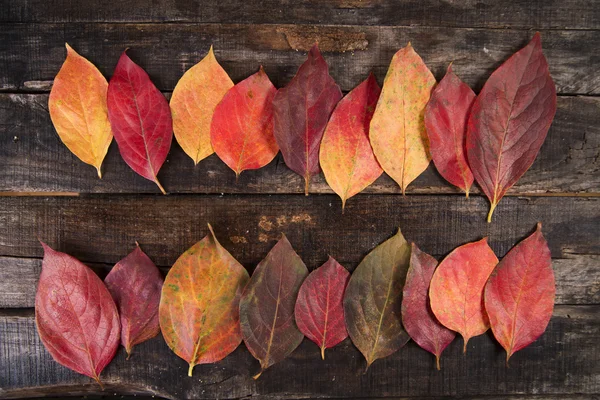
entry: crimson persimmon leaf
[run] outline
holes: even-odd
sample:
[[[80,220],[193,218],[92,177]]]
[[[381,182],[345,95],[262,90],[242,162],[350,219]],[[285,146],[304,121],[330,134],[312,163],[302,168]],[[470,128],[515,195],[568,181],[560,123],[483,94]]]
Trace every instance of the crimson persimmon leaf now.
[[[168,273],[163,286],[159,309],[160,328],[167,344],[177,355],[189,363],[188,375],[192,376],[193,367],[198,364],[212,363],[221,360],[237,348],[242,339],[239,324],[239,302],[242,291],[248,280],[248,274],[244,267],[218,242],[210,225],[208,225],[210,233],[180,256]]]
[[[466,135],[467,123],[471,108],[476,96],[470,87],[463,82],[454,73],[450,64],[445,76],[435,88],[425,110],[424,118],[430,146],[430,153],[437,170],[447,181],[463,190],[467,198],[474,179],[466,158]]]
[[[350,276],[349,272],[333,258],[329,257],[328,261],[320,267],[310,273],[300,288],[295,307],[295,317],[297,325],[301,332],[320,347],[322,359],[325,359],[325,349],[333,347],[344,340],[348,335],[345,325],[343,306],[343,295]]]
[[[310,178],[314,175],[320,173],[319,160],[319,150],[321,142],[328,120],[336,105],[342,97],[341,90],[330,75],[328,66],[321,54],[316,43],[308,53],[308,58],[299,69],[297,73],[287,86],[278,90],[273,100],[274,124],[274,134],[287,166],[305,179],[305,194],[308,195]]]
[[[171,114],[167,100],[151,81],[147,73],[135,63],[123,52],[118,62],[108,87],[107,100],[109,120],[122,157],[129,166],[137,173],[147,179],[155,182],[163,194],[167,194],[158,180],[157,175],[167,156],[172,142],[173,131]]]
[[[431,309],[429,302],[429,286],[433,275],[438,263],[436,259],[421,250],[413,243],[411,249],[410,263],[403,291],[402,308],[402,321],[404,328],[410,336],[419,346],[435,355],[437,369],[440,370],[440,357],[442,352],[452,341],[455,337],[455,332],[444,327],[436,318]]]
[[[527,170],[535,159],[544,141],[555,114],[557,98],[554,83],[549,73],[548,64],[542,52],[540,34],[536,33],[530,43],[511,57],[493,72],[474,102],[468,123],[467,138],[467,158],[475,179],[491,203],[487,221],[491,222],[493,212],[500,200]]]
[[[466,352],[468,340],[472,337],[485,333],[489,327],[489,321],[483,305],[483,291],[488,278],[499,261],[487,242],[487,237],[479,241],[465,244],[456,248],[444,258],[435,271],[431,280],[429,291],[430,302],[431,308],[438,321],[446,327],[461,334],[464,340],[464,347],[462,351]]]
[[[307,268],[293,248],[284,234],[263,260],[259,263],[243,293],[240,302],[240,321],[243,340],[251,354],[260,362],[261,371],[253,378],[257,379],[265,369],[284,359],[295,350],[305,337],[297,327],[294,316],[295,303],[302,283],[308,274]]]
[[[277,91],[262,68],[257,73],[237,84],[226,93],[220,103],[216,106],[212,120],[211,129],[211,139],[212,147],[219,157],[225,163],[236,173],[236,178],[244,170],[261,168],[273,160],[279,150],[273,134],[273,112],[272,101]]]
[[[555,281],[551,263],[550,251],[541,231],[541,223],[538,223],[536,231],[511,249],[496,267],[485,286],[485,307],[490,323],[493,334],[507,352],[506,362],[517,351],[529,345],[543,334],[550,320],[553,311],[555,295]]]
[[[102,385],[99,376],[113,358],[119,345],[120,331],[119,315],[115,304],[109,292],[99,277],[90,269],[72,256],[54,250],[42,242],[44,257],[35,300],[35,316],[38,333],[42,342],[55,361],[68,368],[92,378]]]
[[[134,346],[154,337],[159,333],[160,329],[159,325],[158,310],[163,282],[162,275],[157,267],[136,243],[136,247],[133,251],[114,266],[106,277],[104,282],[116,304],[119,312],[121,327],[121,343],[125,348],[129,357]]]

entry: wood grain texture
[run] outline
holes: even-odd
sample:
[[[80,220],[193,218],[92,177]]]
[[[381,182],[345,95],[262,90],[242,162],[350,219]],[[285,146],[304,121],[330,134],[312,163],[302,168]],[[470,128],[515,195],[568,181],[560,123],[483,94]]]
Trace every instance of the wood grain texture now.
[[[373,364],[367,374],[363,374],[364,362],[356,348],[347,340],[330,350],[325,361],[320,360],[313,343],[307,340],[287,359],[264,372],[259,380],[253,380],[250,374],[257,368],[257,363],[243,345],[219,363],[196,366],[197,373],[193,379],[186,376],[187,365],[169,350],[160,336],[138,346],[135,354],[128,362],[122,349],[102,374],[108,393],[146,393],[168,398],[232,398],[270,396],[275,398],[433,396],[469,395],[486,396],[534,393],[558,397],[563,393],[591,394],[600,392],[600,369],[597,344],[600,339],[600,323],[597,318],[600,306],[557,306],[547,331],[540,339],[513,357],[510,368],[505,367],[504,355],[489,333],[472,339],[467,357],[463,355],[460,340],[455,340],[445,351],[440,372],[434,369],[435,359],[411,342],[398,352]],[[0,396],[22,397],[39,395],[49,388],[54,392],[101,393],[99,386],[55,363],[41,345],[31,316],[1,316],[0,321],[0,349],[0,364],[7,367],[0,369]]]
[[[384,77],[393,54],[410,42],[439,81],[443,76],[449,63],[453,62],[454,72],[477,92],[494,69],[531,39],[533,33],[528,30],[515,30],[395,26],[391,27],[311,25],[187,24],[117,24],[113,23],[9,24],[0,24],[0,91],[48,90],[65,57],[64,42],[68,43],[97,66],[107,76],[111,75],[121,52],[127,47],[132,48],[128,53],[134,61],[146,70],[159,89],[172,90],[183,73],[202,58],[213,44],[217,58],[235,83],[256,72],[261,64],[277,88],[286,85],[305,58],[305,52],[317,41],[330,67],[331,75],[344,91],[349,91],[373,71],[380,81]],[[600,43],[600,30],[542,30],[542,43],[558,93],[571,94],[600,94],[600,65],[597,61]]]
[[[309,0],[298,0],[291,2],[268,0],[257,2],[241,2],[233,0],[174,0],[155,2],[148,0],[138,0],[126,2],[116,2],[98,1],[82,7],[68,0],[29,0],[11,2],[0,10],[0,22],[157,22],[250,23],[295,23],[349,25],[423,25],[440,26],[541,29],[549,28],[600,29],[600,10],[587,0],[507,0],[500,2],[493,0],[454,2],[431,0],[420,1],[416,0],[401,1],[387,0],[331,0],[320,2]]]
[[[136,175],[121,158],[115,143],[111,147],[103,165],[103,180],[98,180],[93,169],[86,168],[61,142],[52,126],[47,109],[47,94],[0,94],[0,187],[0,192],[65,192],[88,193],[156,193],[156,185]],[[559,97],[557,114],[542,148],[532,167],[509,192],[509,194],[554,193],[600,193],[600,97]],[[158,178],[169,193],[304,193],[304,180],[287,168],[279,154],[273,162],[260,170],[243,172],[236,184],[235,174],[213,154],[195,167],[178,145],[174,143]],[[408,193],[461,193],[458,189],[445,182],[432,165],[408,187]],[[400,193],[400,188],[385,174],[366,189],[364,193]],[[321,173],[311,181],[311,193],[332,193]],[[471,193],[479,192],[475,186]]]

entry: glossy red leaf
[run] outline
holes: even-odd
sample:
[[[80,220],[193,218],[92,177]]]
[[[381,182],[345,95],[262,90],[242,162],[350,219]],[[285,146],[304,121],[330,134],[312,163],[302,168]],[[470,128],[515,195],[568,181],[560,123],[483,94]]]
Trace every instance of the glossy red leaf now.
[[[536,33],[530,43],[512,56],[495,71],[490,76],[473,105],[468,124],[467,141],[467,154],[470,167],[477,182],[490,201],[491,205],[488,219],[490,223],[494,209],[509,188],[513,186],[532,164],[544,141],[556,111],[556,90],[548,68],[547,62],[542,52],[540,34]]]
[[[541,223],[538,223],[536,231],[511,249],[494,270],[485,287],[485,308],[495,337],[507,352],[507,362],[513,354],[535,341],[545,330],[552,316],[555,296],[555,281],[551,261],[550,251],[541,231]]]
[[[101,384],[99,377],[102,371],[113,358],[119,345],[120,331],[119,317],[114,301],[102,281],[93,271],[73,257],[54,250],[42,242],[44,253],[41,273],[36,295],[35,308],[36,325],[41,341],[56,362],[81,374],[91,377]]]
[[[157,175],[167,156],[172,142],[173,132],[171,113],[167,100],[151,81],[147,73],[137,65],[123,51],[108,86],[108,99],[107,104],[110,123],[122,157],[129,166],[138,174],[156,183],[161,191],[165,193],[164,189],[158,181]]]
[[[466,137],[467,123],[471,108],[476,96],[470,87],[463,82],[454,74],[450,65],[445,76],[435,88],[425,110],[425,124],[429,140],[431,157],[438,171],[447,181],[465,191],[467,198],[474,179],[466,157]]]
[[[436,259],[421,250],[413,243],[412,245],[410,263],[403,291],[402,310],[402,321],[404,328],[410,336],[418,345],[436,356],[436,368],[440,369],[440,358],[442,351],[455,339],[455,332],[444,327],[437,319],[431,309],[429,298],[429,288],[431,280],[438,263]]]
[[[299,289],[302,283],[308,274],[308,270],[285,236],[283,236],[256,268],[242,295],[240,302],[240,320],[242,337],[246,346],[252,355],[260,362],[261,371],[253,378],[257,379],[265,369],[276,363],[281,361],[294,351],[303,340],[304,336],[297,327],[294,316],[294,311]]]
[[[134,346],[156,336],[160,331],[158,315],[158,310],[163,282],[163,278],[158,268],[140,248],[137,244],[136,248],[128,255],[117,263],[106,277],[104,281],[118,309],[121,323],[121,343],[125,348],[129,357]]]
[[[329,74],[329,69],[316,44],[309,51],[307,60],[302,65],[295,76],[286,87],[279,89],[273,100],[274,122],[274,134],[287,166],[305,179],[305,194],[308,195],[310,178],[314,175],[320,173],[319,160],[319,151],[321,142],[328,120],[336,105],[342,97],[340,88]]]
[[[329,257],[328,261],[320,267],[310,273],[300,288],[295,308],[295,317],[297,325],[301,332],[320,347],[322,359],[325,359],[325,349],[333,347],[343,341],[348,335],[345,325],[343,306],[343,295],[350,276],[349,272],[333,258]]]

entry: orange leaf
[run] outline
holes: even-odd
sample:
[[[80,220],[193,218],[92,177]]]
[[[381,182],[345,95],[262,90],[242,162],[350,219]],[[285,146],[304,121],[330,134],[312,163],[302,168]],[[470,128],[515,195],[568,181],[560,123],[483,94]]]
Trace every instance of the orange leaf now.
[[[93,64],[73,50],[69,45],[65,43],[67,51],[67,57],[55,79],[49,98],[49,110],[52,122],[59,136],[65,145],[82,161],[95,167],[100,178],[102,177],[101,166],[113,137],[108,117],[107,106],[107,92],[108,84],[105,78]]]
[[[273,160],[279,150],[273,134],[273,115],[272,100],[277,91],[262,68],[259,71],[236,85],[227,92],[216,108],[213,117],[211,127],[211,142],[215,152],[238,176],[244,170],[261,168]]]
[[[434,77],[422,60],[409,43],[406,47],[400,50],[394,55],[384,81],[383,88],[370,127],[370,139],[373,150],[383,170],[399,184],[404,195],[407,186],[426,169],[430,161],[427,135],[424,123],[424,110],[436,82]]]
[[[207,56],[187,71],[178,82],[173,92],[170,102],[174,133],[178,143],[186,153],[193,159],[195,164],[213,153],[210,134],[212,117],[216,107],[228,90],[233,87],[233,83],[227,74],[217,61],[211,46]]]

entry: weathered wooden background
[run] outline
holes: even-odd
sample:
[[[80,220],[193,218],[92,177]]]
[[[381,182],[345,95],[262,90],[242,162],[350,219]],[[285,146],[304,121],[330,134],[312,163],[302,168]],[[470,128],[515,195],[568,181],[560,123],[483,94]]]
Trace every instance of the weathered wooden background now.
[[[16,398],[49,395],[154,395],[167,398],[421,398],[438,397],[536,399],[584,399],[600,397],[600,97],[600,2],[596,0],[411,0],[300,0],[278,1],[187,0],[145,1],[1,0],[0,5],[0,192],[0,300],[0,397]],[[154,184],[134,174],[121,159],[113,142],[103,167],[104,178],[99,180],[94,169],[81,163],[63,146],[51,125],[47,109],[48,92],[65,56],[65,41],[98,66],[109,78],[121,51],[130,46],[130,56],[145,69],[167,97],[184,71],[202,58],[212,43],[218,59],[236,82],[256,71],[261,63],[277,87],[286,84],[302,62],[310,45],[318,39],[333,76],[346,92],[374,71],[381,83],[392,54],[410,41],[439,80],[451,60],[456,73],[478,91],[492,71],[530,39],[538,29],[559,94],[557,115],[535,164],[498,206],[492,224],[486,224],[487,200],[476,194],[467,200],[430,168],[401,196],[390,178],[383,177],[362,194],[350,200],[342,216],[339,201],[320,177],[313,182],[311,196],[304,198],[302,180],[286,168],[280,157],[261,170],[244,172],[236,185],[234,175],[214,154],[196,167],[175,142],[159,177],[170,196],[159,195]],[[506,368],[503,351],[489,333],[471,340],[466,357],[457,338],[442,356],[442,371],[434,370],[434,357],[412,343],[391,356],[376,362],[365,375],[363,358],[348,340],[320,360],[318,348],[307,339],[288,359],[269,369],[256,382],[250,377],[259,367],[243,345],[220,363],[195,367],[193,379],[186,376],[187,364],[171,353],[160,336],[138,347],[127,362],[122,349],[102,375],[107,390],[54,362],[39,341],[32,315],[42,253],[38,238],[83,260],[102,276],[133,248],[136,239],[165,273],[179,255],[207,233],[206,222],[211,222],[222,244],[251,271],[284,231],[311,270],[333,255],[351,271],[366,253],[401,227],[406,237],[439,258],[458,245],[486,236],[499,257],[532,231],[540,220],[552,252],[557,282],[556,310],[546,333],[532,345],[516,354]]]

